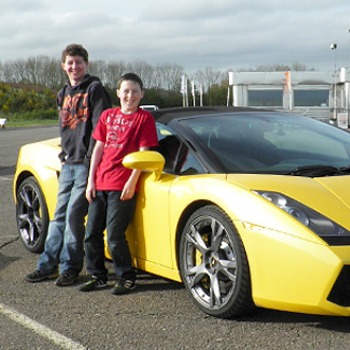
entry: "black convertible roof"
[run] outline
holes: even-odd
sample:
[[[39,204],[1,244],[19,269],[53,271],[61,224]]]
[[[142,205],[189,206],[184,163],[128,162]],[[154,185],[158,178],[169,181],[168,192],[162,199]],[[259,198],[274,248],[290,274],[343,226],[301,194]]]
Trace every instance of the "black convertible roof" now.
[[[191,116],[204,115],[229,112],[233,113],[238,112],[267,112],[272,110],[243,107],[220,106],[208,106],[204,107],[180,107],[160,109],[149,112],[154,116],[155,120],[165,124],[167,124],[170,120],[180,118]]]

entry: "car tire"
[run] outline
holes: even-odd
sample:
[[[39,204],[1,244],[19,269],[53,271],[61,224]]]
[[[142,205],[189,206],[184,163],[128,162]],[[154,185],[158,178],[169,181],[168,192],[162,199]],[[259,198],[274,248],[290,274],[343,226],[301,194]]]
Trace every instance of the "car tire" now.
[[[180,243],[180,269],[182,279],[194,302],[201,310],[210,315],[221,318],[232,318],[250,313],[254,308],[251,293],[251,287],[249,267],[244,247],[240,237],[232,222],[225,212],[213,205],[209,205],[196,210],[187,221],[183,231]]]
[[[21,239],[26,249],[31,252],[36,253],[40,253],[43,251],[48,228],[49,222],[48,210],[43,193],[38,183],[33,176],[32,176],[25,179],[19,186],[16,195],[17,202],[16,209],[17,228]]]

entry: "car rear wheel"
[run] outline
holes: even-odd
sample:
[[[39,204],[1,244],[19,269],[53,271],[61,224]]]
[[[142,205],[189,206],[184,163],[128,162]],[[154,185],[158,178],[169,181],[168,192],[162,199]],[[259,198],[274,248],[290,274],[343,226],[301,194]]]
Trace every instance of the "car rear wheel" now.
[[[49,222],[49,219],[47,207],[44,196],[40,187],[34,177],[27,177],[20,185],[17,192],[17,203],[16,210],[17,226],[20,237],[26,248],[28,250],[34,253],[39,253],[43,251]]]
[[[180,267],[182,279],[194,302],[201,310],[210,315],[222,318],[229,318],[249,313],[254,307],[251,295],[251,288],[249,268],[244,246],[236,230],[228,216],[216,206],[210,205],[199,209],[191,215],[184,228],[180,244]]]

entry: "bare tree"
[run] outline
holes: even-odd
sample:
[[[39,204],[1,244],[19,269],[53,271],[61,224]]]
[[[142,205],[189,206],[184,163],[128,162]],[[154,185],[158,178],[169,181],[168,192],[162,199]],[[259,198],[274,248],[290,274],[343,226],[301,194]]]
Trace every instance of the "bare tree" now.
[[[28,59],[25,66],[26,70],[26,81],[32,84],[37,85],[43,86],[51,88],[56,88],[62,85],[66,79],[63,71],[61,68],[60,61],[57,59],[53,59],[47,56],[39,56],[32,58],[34,57]]]
[[[220,82],[220,81],[223,77],[223,73],[210,67],[206,67],[204,71],[203,70],[199,70],[195,73],[195,77],[198,81],[203,87],[203,89],[209,92],[211,86]]]
[[[164,64],[160,66],[158,66],[157,73],[157,80],[161,82],[161,87],[167,90],[172,92],[176,92],[180,91],[181,80],[181,76],[184,74],[184,70],[182,66],[174,64]]]
[[[201,86],[203,91],[207,91],[209,100],[209,105],[211,105],[212,104],[211,93],[212,86],[219,83],[223,78],[224,80],[224,74],[217,70],[215,70],[211,67],[206,67],[204,71],[202,70],[198,70],[195,74],[195,78],[199,83]]]
[[[12,83],[16,83],[23,82],[25,79],[25,60],[21,59],[16,59],[18,60],[12,61],[10,60],[5,62],[3,65],[3,72],[4,80],[7,82]]]
[[[48,56],[45,60],[45,64],[43,70],[43,75],[45,78],[45,82],[43,85],[47,87],[52,89],[56,89],[56,90],[62,86],[63,86],[67,79],[65,72],[63,71],[61,67],[61,63],[60,59],[48,58]]]
[[[105,84],[112,89],[115,89],[118,81],[122,74],[126,72],[126,66],[125,62],[121,60],[122,61],[117,61],[109,62],[107,65],[106,79]]]
[[[94,61],[90,61],[88,66],[88,70],[89,74],[94,75],[100,78],[103,83],[105,83],[107,79],[106,77],[107,73],[107,65],[105,61],[100,60],[96,60]]]
[[[40,64],[40,60],[41,56],[37,56],[39,57],[30,57],[26,60],[25,65],[25,73],[26,79],[25,77],[25,82],[36,85],[39,85],[43,78],[41,70]]]
[[[146,88],[166,89],[170,92],[180,92],[181,76],[184,75],[184,68],[176,64],[165,64],[153,66],[142,60],[137,60],[133,62],[127,63],[123,61],[113,61],[107,63],[101,60],[98,60],[89,62],[89,73],[98,76],[106,87],[114,89],[120,76],[127,71],[132,71],[140,75]],[[60,59],[56,59],[45,56],[39,56],[37,57],[31,57],[25,60],[23,59],[11,60],[0,63],[0,80],[5,82],[14,83],[18,83],[33,84],[55,89],[63,86],[67,79],[65,74],[61,68]],[[203,70],[199,70],[193,74],[190,80],[195,82],[197,87],[201,85],[202,90],[208,92],[209,96],[211,87],[216,84],[220,84],[227,76],[227,72],[221,72],[210,67],[207,67]],[[264,72],[293,70],[296,71],[315,70],[309,69],[303,64],[295,63],[291,66],[282,64],[262,65],[249,71],[260,71]]]
[[[260,65],[255,68],[257,69],[251,69],[250,71],[270,72],[279,71],[311,71],[309,70],[313,71],[316,69],[312,68],[307,68],[305,64],[295,63],[291,66],[283,64],[264,65]]]
[[[153,87],[157,89],[161,88],[162,84],[161,69],[161,67],[157,64],[155,68],[154,67],[153,76],[153,85],[154,83]]]
[[[145,88],[150,88],[154,86],[153,77],[154,79],[154,70],[152,66],[144,61],[140,60],[136,60],[133,62],[128,64],[128,70],[133,72],[139,75],[143,83]]]
[[[316,69],[312,68],[307,68],[305,64],[297,63],[293,63],[292,67],[291,68],[292,71],[313,71]]]

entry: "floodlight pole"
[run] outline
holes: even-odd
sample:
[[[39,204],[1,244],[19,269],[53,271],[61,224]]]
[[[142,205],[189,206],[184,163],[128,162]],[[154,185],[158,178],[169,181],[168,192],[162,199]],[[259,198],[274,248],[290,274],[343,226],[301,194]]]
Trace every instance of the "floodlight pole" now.
[[[337,58],[336,53],[337,45],[336,43],[332,43],[330,46],[330,50],[334,50],[334,60],[333,79],[333,120],[336,121],[337,119],[337,99],[336,82],[336,78],[337,62]]]

